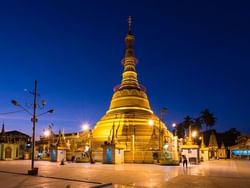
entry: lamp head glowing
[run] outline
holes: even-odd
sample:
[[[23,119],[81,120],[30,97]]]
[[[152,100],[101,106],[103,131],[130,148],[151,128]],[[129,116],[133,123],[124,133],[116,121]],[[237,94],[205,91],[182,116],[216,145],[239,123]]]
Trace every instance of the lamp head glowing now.
[[[196,137],[197,135],[197,131],[193,131],[192,133],[192,137]]]
[[[173,123],[172,126],[174,129],[176,127],[176,123]]]
[[[83,132],[84,131],[89,130],[89,124],[86,123],[82,125]]]
[[[44,135],[45,137],[49,137],[50,136],[50,132],[51,131],[48,130],[44,131]]]
[[[154,122],[151,118],[148,122],[149,126],[154,126]]]

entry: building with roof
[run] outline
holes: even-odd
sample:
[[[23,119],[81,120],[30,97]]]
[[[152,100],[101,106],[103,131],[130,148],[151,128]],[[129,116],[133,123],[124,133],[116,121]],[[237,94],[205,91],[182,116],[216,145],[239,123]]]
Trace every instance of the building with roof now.
[[[3,122],[2,127],[2,129],[0,135],[0,159],[3,160],[23,159],[28,159],[30,154],[30,150],[31,144],[30,145],[31,137],[28,135],[19,131],[13,130],[15,131],[5,131],[5,126]]]
[[[238,144],[234,145],[230,147],[229,146],[230,152],[230,158],[235,159],[250,159],[250,137],[248,136],[240,135],[242,136],[239,136],[237,140]]]

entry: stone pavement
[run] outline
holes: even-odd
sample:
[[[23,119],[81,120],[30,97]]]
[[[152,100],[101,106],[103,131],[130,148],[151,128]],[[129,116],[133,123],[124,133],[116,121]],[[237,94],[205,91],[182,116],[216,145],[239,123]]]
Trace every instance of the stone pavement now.
[[[38,188],[57,187],[62,187],[66,188],[68,185],[68,188],[74,187],[75,188],[90,187],[94,185],[94,184],[89,183],[85,183],[76,181],[70,181],[59,179],[48,178],[40,177],[36,177],[25,175],[18,174],[6,173],[0,172],[0,187],[3,188],[20,188],[18,187],[27,188]]]
[[[35,177],[24,175],[30,167],[30,161],[18,160],[20,161],[0,161],[0,188],[16,188],[20,187],[49,188],[59,187],[66,188],[67,186],[71,188],[103,186],[104,187],[115,187],[119,188],[140,187],[155,187],[188,188],[198,187],[203,188],[233,188],[237,187],[242,188],[250,188],[250,161],[228,160],[220,160],[205,162],[200,165],[191,165],[187,168],[183,168],[182,166],[162,166],[150,164],[132,164],[112,165],[96,163],[97,164],[75,163],[66,163],[66,165],[60,165],[60,163],[56,163],[44,161],[35,161],[35,166],[39,168],[39,176]],[[107,183],[112,183],[112,186],[107,186]]]

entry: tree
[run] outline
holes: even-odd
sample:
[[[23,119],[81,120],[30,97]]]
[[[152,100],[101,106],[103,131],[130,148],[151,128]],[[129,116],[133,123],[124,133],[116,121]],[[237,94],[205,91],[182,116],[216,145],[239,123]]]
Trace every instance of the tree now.
[[[175,128],[175,133],[178,137],[179,138],[185,138],[185,131],[184,127],[182,123],[179,123]]]
[[[197,130],[199,133],[202,128],[202,123],[200,118],[198,118],[200,117],[196,118],[193,120],[192,129]]]
[[[236,139],[235,141],[236,143],[241,145],[245,145],[248,139],[248,136],[244,135],[239,135]]]
[[[187,134],[189,127],[193,125],[193,118],[189,116],[185,116],[187,117],[184,117],[184,121],[182,123],[183,126],[186,131]]]
[[[208,127],[210,129],[214,126],[216,122],[216,118],[214,117],[213,113],[212,113],[208,111],[210,110],[206,109],[205,110],[201,112],[201,118],[200,116],[202,124],[205,124],[206,128],[207,131]]]
[[[225,143],[226,148],[228,146],[232,146],[236,144],[237,144],[237,139],[241,134],[236,128],[232,128],[227,131],[221,134],[223,135],[221,135],[224,145]]]

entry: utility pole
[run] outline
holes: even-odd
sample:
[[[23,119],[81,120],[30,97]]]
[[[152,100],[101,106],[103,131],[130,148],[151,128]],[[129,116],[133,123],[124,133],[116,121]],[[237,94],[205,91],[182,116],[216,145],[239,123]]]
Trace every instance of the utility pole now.
[[[32,144],[31,161],[31,170],[28,170],[28,175],[37,175],[38,173],[38,168],[34,168],[35,149],[35,130],[37,121],[37,117],[38,117],[45,114],[49,113],[53,113],[54,111],[55,110],[51,109],[43,113],[37,115],[36,111],[37,109],[37,94],[38,96],[37,89],[37,80],[35,80],[34,88],[34,92],[28,92],[31,93],[33,96],[34,94],[33,109],[33,113],[31,112],[15,100],[11,100],[11,103],[16,106],[21,108],[22,110],[27,112],[30,116],[31,114],[31,121],[33,126],[32,127]],[[46,103],[46,101],[42,100],[42,102],[43,108]]]
[[[36,120],[37,122],[36,116],[37,100],[37,80],[35,80],[34,93],[34,98],[33,111],[33,115],[32,119],[33,125],[32,142],[32,159],[31,170],[34,170],[34,164],[35,148],[35,136]]]

